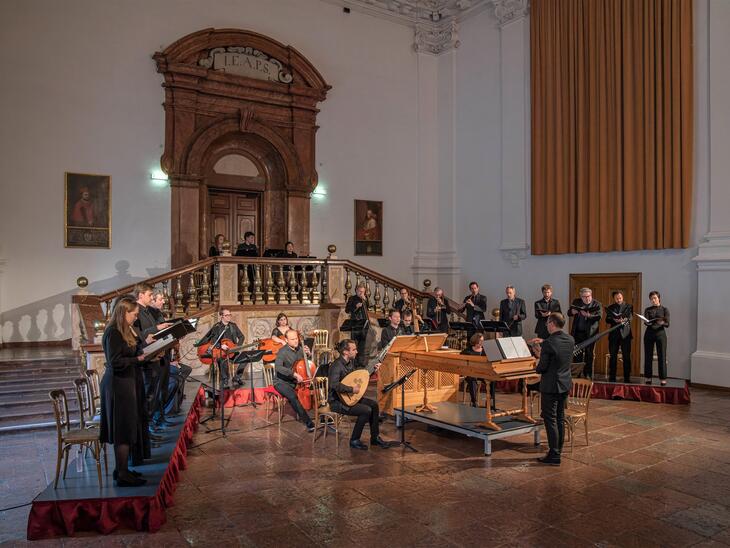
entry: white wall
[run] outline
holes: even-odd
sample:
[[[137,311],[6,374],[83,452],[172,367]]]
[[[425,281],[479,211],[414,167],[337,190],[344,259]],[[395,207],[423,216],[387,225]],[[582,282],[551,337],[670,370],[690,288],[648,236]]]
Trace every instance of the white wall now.
[[[457,238],[463,271],[463,287],[472,279],[478,280],[492,307],[504,297],[504,286],[511,282],[529,304],[540,297],[540,288],[543,283],[553,283],[556,297],[564,303],[569,300],[569,277],[570,273],[641,272],[643,276],[643,301],[635,304],[635,309],[646,307],[648,290],[656,289],[661,292],[664,304],[672,311],[672,323],[669,335],[669,375],[689,379],[690,355],[696,347],[697,297],[697,272],[692,259],[697,253],[697,244],[707,231],[709,198],[706,171],[707,158],[699,150],[696,159],[696,170],[692,248],[680,250],[550,256],[528,256],[515,267],[504,258],[499,248],[502,215],[511,215],[510,211],[501,211],[500,120],[502,104],[500,98],[500,31],[491,12],[484,12],[463,24],[458,59],[456,115],[457,133],[456,156]],[[707,81],[698,79],[696,86],[698,98],[707,92]],[[698,111],[697,134],[706,129],[707,120]],[[526,331],[532,334],[534,322],[531,317]],[[696,55],[701,56],[705,50],[698,46]],[[525,156],[529,162],[529,148]],[[510,53],[506,51],[507,63]]]
[[[148,171],[159,166],[164,134],[163,90],[150,55],[187,34],[208,27],[249,29],[294,46],[315,65],[332,88],[318,119],[318,172],[329,196],[312,204],[312,253],[324,257],[328,243],[336,243],[341,258],[353,255],[353,197],[385,201],[386,255],[402,259],[386,265],[387,258],[357,258],[368,266],[406,280],[415,244],[415,227],[401,222],[401,215],[414,205],[410,198],[415,189],[417,113],[415,100],[416,68],[410,29],[356,13],[344,15],[339,7],[314,0],[113,0],[6,0],[0,3],[0,68],[4,76],[0,92],[0,153],[3,165],[0,208],[0,302],[2,341],[68,339],[71,335],[68,301],[78,275],[88,276],[93,292],[102,292],[170,268],[170,189],[152,186]],[[112,178],[112,248],[108,250],[72,250],[63,248],[63,171],[109,174]]]

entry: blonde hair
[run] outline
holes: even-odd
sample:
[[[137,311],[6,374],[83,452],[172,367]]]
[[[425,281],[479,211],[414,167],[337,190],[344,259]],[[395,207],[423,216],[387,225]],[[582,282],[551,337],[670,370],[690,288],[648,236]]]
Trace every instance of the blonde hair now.
[[[127,324],[125,314],[137,309],[139,305],[133,297],[126,296],[119,299],[113,310],[109,325],[118,330],[129,347],[136,347],[137,343],[137,337],[130,324]]]

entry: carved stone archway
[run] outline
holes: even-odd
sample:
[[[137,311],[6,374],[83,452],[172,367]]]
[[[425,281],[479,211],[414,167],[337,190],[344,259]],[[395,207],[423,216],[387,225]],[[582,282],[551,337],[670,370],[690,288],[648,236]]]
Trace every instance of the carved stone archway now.
[[[261,247],[282,247],[286,240],[293,240],[302,254],[309,254],[309,220],[310,196],[317,184],[315,144],[317,105],[324,100],[330,87],[311,63],[293,48],[256,33],[233,29],[207,29],[186,36],[154,56],[158,71],[164,75],[166,125],[165,130],[165,149],[160,163],[170,179],[172,212],[172,268],[180,267],[204,257],[210,244],[207,232],[207,181],[217,160],[228,154],[243,154],[255,163],[264,177],[263,200],[264,232],[259,239]]]

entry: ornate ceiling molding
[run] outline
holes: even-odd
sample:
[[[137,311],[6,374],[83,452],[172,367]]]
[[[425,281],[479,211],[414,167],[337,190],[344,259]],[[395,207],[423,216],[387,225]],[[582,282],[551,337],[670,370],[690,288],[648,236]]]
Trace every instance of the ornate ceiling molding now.
[[[495,16],[497,19],[500,27],[512,22],[523,18],[527,15],[529,8],[529,0],[492,0],[494,7]]]
[[[452,20],[447,25],[435,25],[417,24],[415,30],[414,51],[421,53],[427,53],[437,55],[455,48],[458,48],[460,44],[458,37],[458,24],[456,20]]]
[[[460,21],[481,11],[490,4],[492,0],[323,0],[329,3],[339,5],[363,13],[390,20],[400,24],[411,26],[418,24],[448,24],[454,19]]]

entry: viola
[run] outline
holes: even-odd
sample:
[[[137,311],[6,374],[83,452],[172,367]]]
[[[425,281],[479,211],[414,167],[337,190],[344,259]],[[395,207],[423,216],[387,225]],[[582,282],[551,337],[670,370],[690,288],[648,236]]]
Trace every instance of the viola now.
[[[306,411],[312,408],[312,403],[311,382],[314,378],[316,371],[316,366],[315,362],[307,358],[304,348],[304,340],[302,334],[299,332],[299,338],[302,357],[293,364],[292,369],[296,373],[303,379],[298,385],[296,389],[297,397]]]
[[[236,347],[236,343],[229,339],[224,338],[220,342],[220,346],[224,345],[228,347],[229,351],[225,351],[218,347],[212,349],[211,356],[205,356],[213,343],[205,343],[197,348],[197,352],[200,362],[206,365],[212,365],[213,360],[224,359],[230,359],[234,357],[234,354],[229,350]]]

